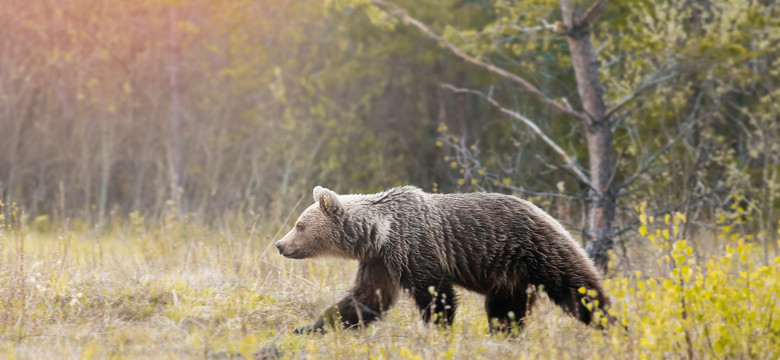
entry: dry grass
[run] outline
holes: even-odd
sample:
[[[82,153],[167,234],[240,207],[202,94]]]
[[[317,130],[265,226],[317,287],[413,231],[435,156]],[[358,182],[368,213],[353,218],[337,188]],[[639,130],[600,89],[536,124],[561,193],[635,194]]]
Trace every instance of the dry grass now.
[[[556,358],[565,352],[575,358],[591,357],[586,341],[591,330],[578,324],[547,303],[539,306],[521,337],[508,339],[489,335],[480,296],[462,292],[462,306],[452,329],[429,328],[423,325],[411,300],[407,296],[381,321],[363,330],[333,332],[320,336],[294,336],[291,329],[309,323],[349,287],[354,275],[355,263],[336,259],[295,261],[282,258],[271,248],[269,238],[193,227],[186,229],[177,225],[154,230],[134,227],[99,236],[83,233],[48,232],[3,230],[0,275],[2,318],[0,324],[0,355],[17,358],[218,358],[280,355],[285,358],[343,358],[347,357],[402,358],[514,358],[522,354]]]
[[[697,290],[685,295],[691,285],[684,284],[679,293],[670,279],[645,280],[654,292],[636,290],[637,279],[618,277],[608,284],[619,315],[628,326],[628,332],[617,326],[604,332],[583,326],[543,299],[529,318],[524,332],[513,338],[489,334],[481,297],[461,290],[462,305],[451,329],[424,327],[409,297],[404,297],[383,320],[362,330],[338,331],[316,336],[295,336],[291,329],[312,322],[320,311],[336,301],[352,281],[356,263],[340,259],[290,260],[277,255],[270,242],[275,232],[264,232],[250,225],[248,231],[217,230],[171,221],[161,227],[149,228],[138,221],[98,235],[91,232],[39,231],[32,226],[6,226],[0,230],[0,357],[17,358],[266,358],[352,358],[403,359],[595,358],[687,358],[715,357],[718,353],[752,356],[761,348],[776,351],[779,346],[768,336],[780,329],[780,321],[770,319],[766,327],[760,314],[780,312],[779,304],[771,305],[772,294],[780,285],[773,283],[752,291],[769,305],[747,305],[756,317],[746,328],[747,339],[734,334],[734,345],[747,341],[747,347],[713,347],[695,339],[724,339],[734,320],[729,314],[703,317],[713,325],[681,320],[680,296],[698,296]],[[778,266],[761,270],[770,275]],[[723,284],[736,283],[724,277]],[[735,294],[745,287],[733,288]]]

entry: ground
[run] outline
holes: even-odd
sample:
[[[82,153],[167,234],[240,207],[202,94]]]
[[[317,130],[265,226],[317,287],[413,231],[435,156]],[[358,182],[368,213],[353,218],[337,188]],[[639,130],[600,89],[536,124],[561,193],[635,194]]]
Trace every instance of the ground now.
[[[697,358],[724,355],[774,354],[777,349],[778,314],[764,325],[762,313],[780,311],[774,298],[780,282],[748,286],[745,311],[711,317],[708,309],[699,316],[697,298],[685,299],[687,289],[697,290],[695,271],[683,266],[678,275],[694,274],[680,286],[671,277],[636,281],[641,275],[611,277],[607,284],[616,304],[616,312],[629,327],[618,326],[602,331],[582,325],[543,298],[528,319],[525,331],[515,338],[489,334],[481,296],[461,290],[462,305],[451,330],[424,326],[410,298],[404,297],[383,320],[359,331],[338,331],[316,336],[296,336],[291,329],[311,323],[322,309],[335,302],[352,283],[356,262],[339,259],[291,260],[279,256],[272,244],[277,231],[265,232],[253,225],[236,229],[197,226],[174,222],[161,226],[125,225],[106,231],[55,228],[37,229],[34,224],[15,228],[7,225],[0,234],[0,308],[0,357],[15,358],[268,358],[352,358],[403,359],[594,358],[685,357],[688,350]],[[762,270],[768,280],[776,281],[778,266],[754,268],[758,275],[746,271],[745,277],[754,285]],[[748,321],[735,336],[739,341],[723,342],[731,332],[728,321]],[[724,307],[706,293],[700,306]],[[739,303],[739,287],[723,303]],[[680,299],[689,301],[683,311],[674,310]],[[714,284],[718,293],[732,291],[724,285]],[[724,278],[723,282],[739,284],[731,278]]]

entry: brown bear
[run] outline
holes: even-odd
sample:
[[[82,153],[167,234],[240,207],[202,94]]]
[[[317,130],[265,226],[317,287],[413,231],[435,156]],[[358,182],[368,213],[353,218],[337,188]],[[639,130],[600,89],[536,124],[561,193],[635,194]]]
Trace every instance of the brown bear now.
[[[310,327],[298,328],[296,332],[323,331],[325,325],[349,327],[373,321],[393,304],[401,287],[410,291],[426,323],[451,324],[457,308],[455,285],[484,295],[487,314],[492,331],[506,331],[521,325],[533,299],[530,286],[542,286],[552,301],[587,325],[592,321],[591,304],[603,309],[608,301],[604,294],[601,276],[581,247],[555,219],[528,201],[504,194],[491,193],[431,194],[412,186],[393,188],[377,194],[361,195],[339,195],[330,190],[317,186],[313,192],[315,203],[304,211],[291,231],[275,244],[284,257],[299,259],[328,255],[359,260],[355,285],[343,299],[326,312]],[[582,294],[581,288],[590,289],[590,293]]]

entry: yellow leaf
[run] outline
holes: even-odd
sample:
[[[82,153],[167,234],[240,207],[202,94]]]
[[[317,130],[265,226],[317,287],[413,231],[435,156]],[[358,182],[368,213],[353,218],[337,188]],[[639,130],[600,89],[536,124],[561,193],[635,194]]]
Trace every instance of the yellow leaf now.
[[[679,218],[682,223],[686,223],[687,222],[687,218],[685,214],[680,213],[676,213],[676,217]]]
[[[684,265],[680,267],[682,274],[687,277],[688,276],[690,276],[691,270],[690,266]]]

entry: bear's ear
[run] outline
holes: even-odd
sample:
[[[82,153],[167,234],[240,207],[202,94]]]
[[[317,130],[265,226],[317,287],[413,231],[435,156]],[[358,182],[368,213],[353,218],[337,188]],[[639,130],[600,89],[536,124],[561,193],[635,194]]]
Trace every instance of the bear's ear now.
[[[314,200],[318,202],[321,209],[325,214],[332,216],[336,216],[340,215],[343,211],[342,205],[338,198],[338,194],[326,188],[320,186],[316,186],[313,191]]]

